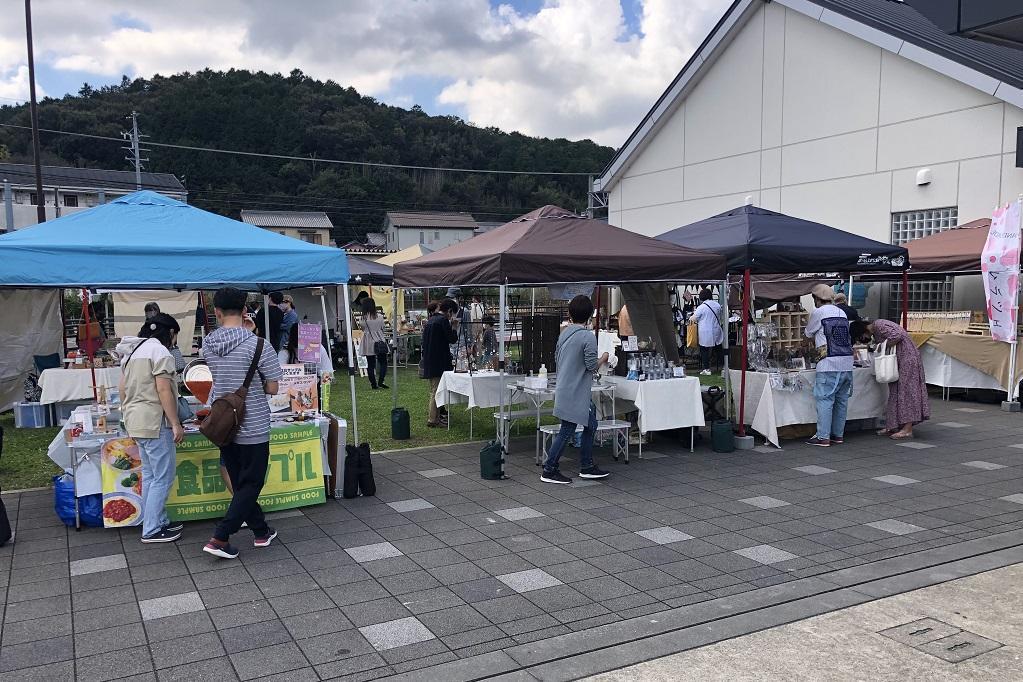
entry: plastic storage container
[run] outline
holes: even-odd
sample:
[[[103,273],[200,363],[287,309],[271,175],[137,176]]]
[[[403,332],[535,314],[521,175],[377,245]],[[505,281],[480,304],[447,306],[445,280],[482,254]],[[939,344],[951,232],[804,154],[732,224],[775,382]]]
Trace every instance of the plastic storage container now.
[[[729,453],[734,451],[735,445],[733,429],[733,423],[729,420],[715,420],[712,424],[712,448],[715,452],[724,453]]]
[[[83,405],[89,405],[94,401],[88,400],[73,401],[59,402],[54,405],[55,409],[55,421],[53,425],[63,425],[70,417],[74,410]]]
[[[15,402],[13,406],[15,419],[15,428],[44,428],[53,426],[52,410],[50,405],[45,405],[38,403]]]

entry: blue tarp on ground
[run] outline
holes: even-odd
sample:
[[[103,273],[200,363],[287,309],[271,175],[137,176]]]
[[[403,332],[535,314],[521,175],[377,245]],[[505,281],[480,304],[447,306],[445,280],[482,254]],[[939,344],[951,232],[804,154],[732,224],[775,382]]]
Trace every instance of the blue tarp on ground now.
[[[37,287],[133,289],[210,289],[231,285],[251,292],[346,283],[350,277],[345,251],[308,243],[202,210],[151,191],[140,191],[119,198],[107,204],[0,236],[0,287],[32,288]]]

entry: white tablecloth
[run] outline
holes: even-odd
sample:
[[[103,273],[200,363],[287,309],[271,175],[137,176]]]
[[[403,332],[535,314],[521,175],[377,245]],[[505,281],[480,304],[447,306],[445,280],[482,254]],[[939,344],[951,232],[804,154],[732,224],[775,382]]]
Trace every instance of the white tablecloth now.
[[[61,369],[45,369],[39,378],[39,384],[42,390],[41,403],[46,404],[52,403],[94,399],[92,372],[87,369]],[[96,385],[105,386],[109,389],[117,389],[121,376],[121,371],[119,367],[96,369]]]
[[[780,447],[777,427],[796,424],[816,424],[817,418],[813,387],[816,375],[816,370],[809,370],[799,373],[807,385],[801,390],[791,391],[772,389],[768,373],[749,371],[746,376],[745,422],[775,446]],[[849,401],[847,420],[879,418],[883,416],[888,395],[887,385],[878,383],[874,378],[873,368],[858,368],[854,370],[854,383],[853,394]],[[731,369],[730,378],[734,403],[738,406],[741,371]]]
[[[925,343],[919,350],[924,369],[926,383],[935,386],[950,388],[967,388],[1000,390],[1004,391],[1006,387],[1000,384],[997,379]]]
[[[694,377],[648,381],[632,381],[616,376],[608,376],[606,380],[615,385],[615,396],[616,406],[620,412],[623,407],[630,412],[628,403],[633,403],[638,411],[638,427],[641,432],[657,431],[705,425],[700,383],[698,378]]]
[[[484,371],[471,374],[467,373],[445,372],[442,377],[436,393],[437,406],[468,403],[468,408],[494,408],[499,406],[501,401],[502,383],[500,373],[492,371]],[[505,374],[503,383],[506,402],[508,398],[507,387],[523,379],[521,375]]]

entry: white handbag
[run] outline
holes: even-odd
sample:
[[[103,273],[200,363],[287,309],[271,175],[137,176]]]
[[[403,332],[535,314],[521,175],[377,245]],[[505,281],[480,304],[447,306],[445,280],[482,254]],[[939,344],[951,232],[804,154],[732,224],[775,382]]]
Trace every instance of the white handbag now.
[[[873,362],[876,381],[885,384],[895,382],[899,380],[899,375],[896,352],[894,348],[889,349],[887,341],[883,341],[878,347],[874,354]]]

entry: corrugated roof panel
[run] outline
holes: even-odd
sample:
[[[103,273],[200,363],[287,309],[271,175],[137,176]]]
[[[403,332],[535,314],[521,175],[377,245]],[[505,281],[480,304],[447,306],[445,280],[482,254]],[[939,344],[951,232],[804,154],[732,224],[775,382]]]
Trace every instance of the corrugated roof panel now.
[[[475,230],[478,225],[474,217],[468,213],[437,212],[423,211],[388,211],[387,216],[391,223],[398,227],[419,227],[439,229],[462,229]]]
[[[123,171],[102,169],[53,166],[42,166],[43,185],[48,188],[65,186],[112,190],[122,190],[126,192],[136,191],[136,180],[134,171]],[[142,172],[141,179],[143,188],[158,191],[180,193],[186,193],[184,185],[173,174]],[[15,185],[35,185],[34,166],[28,164],[0,163],[0,181],[6,180]]]
[[[333,225],[326,213],[314,211],[310,212],[276,211],[242,210],[240,218],[243,222],[261,227],[300,228],[309,228],[332,229]]]

